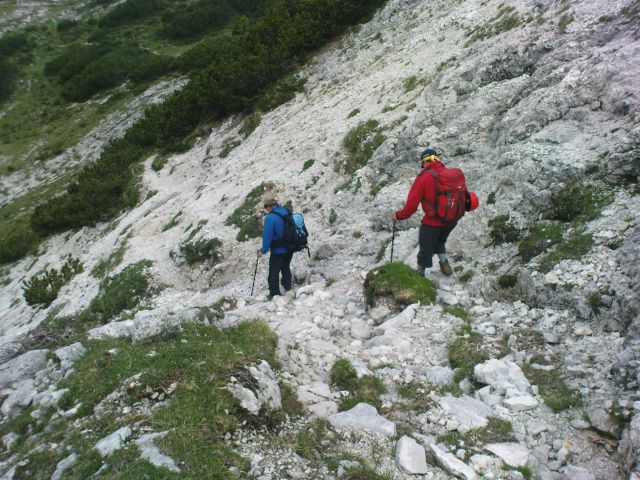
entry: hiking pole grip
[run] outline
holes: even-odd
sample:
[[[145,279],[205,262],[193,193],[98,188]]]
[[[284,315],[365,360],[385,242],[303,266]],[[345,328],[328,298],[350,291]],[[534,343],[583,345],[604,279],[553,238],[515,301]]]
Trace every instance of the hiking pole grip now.
[[[391,258],[390,262],[393,262],[393,254],[394,250],[395,234],[396,226],[396,222],[394,219],[393,223],[392,232],[391,252]]]
[[[253,296],[255,281],[257,273],[259,257],[256,257],[256,262],[253,279],[251,292],[251,296]]]

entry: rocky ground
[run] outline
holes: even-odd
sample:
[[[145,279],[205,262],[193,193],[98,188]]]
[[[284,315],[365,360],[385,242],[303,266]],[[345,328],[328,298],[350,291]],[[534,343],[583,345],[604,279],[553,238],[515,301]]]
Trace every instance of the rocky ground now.
[[[131,407],[118,403],[126,388],[141,388],[134,376],[101,401],[89,419],[73,420],[79,406],[55,407],[63,392],[57,388],[92,339],[128,337],[140,342],[170,334],[185,323],[203,321],[198,312],[224,298],[228,304],[212,322],[224,328],[260,317],[278,336],[278,368],[256,367],[255,396],[229,380],[250,412],[265,403],[275,409],[281,396],[275,380],[292,387],[306,414],[291,417],[277,429],[244,427],[224,438],[227,445],[250,460],[252,479],[347,477],[358,460],[393,478],[636,479],[640,443],[638,263],[640,244],[638,181],[638,4],[631,2],[455,2],[391,1],[373,20],[321,52],[300,75],[307,77],[306,93],[262,117],[261,124],[246,139],[238,132],[243,118],[232,118],[216,127],[189,152],[172,157],[159,173],[151,169],[152,157],[144,165],[142,203],[110,224],[54,237],[35,255],[4,269],[1,295],[0,380],[5,421],[32,405],[34,416],[52,406],[58,416],[89,430],[103,410],[146,416],[170,402],[174,385]],[[417,169],[417,154],[427,144],[443,151],[446,164],[460,166],[481,198],[482,208],[464,217],[448,242],[455,276],[428,273],[437,288],[437,303],[396,309],[384,303],[369,309],[363,298],[363,285],[367,272],[391,258],[390,211],[400,208]],[[259,262],[255,295],[251,295],[257,240],[237,242],[237,228],[224,222],[254,188],[268,180],[279,198],[303,212],[311,235],[311,258],[298,253],[292,263],[297,286],[292,293],[272,301],[266,299],[266,261]],[[143,308],[89,331],[86,338],[56,350],[28,349],[39,324],[54,317],[72,316],[87,308],[99,290],[100,278],[91,272],[109,259],[113,274],[142,259],[150,259],[154,294]],[[549,265],[545,251],[524,260],[515,241],[495,242],[491,220],[508,213],[515,229],[524,232],[546,219],[553,194],[572,181],[598,186],[608,199],[595,214],[578,222],[557,223],[567,238],[574,233],[592,238],[585,252]],[[47,268],[59,267],[69,253],[85,265],[47,309],[34,309],[22,299],[23,280]],[[337,412],[346,393],[330,382],[329,371],[339,358],[348,358],[360,376],[374,375],[385,385],[378,409],[362,403],[347,411]],[[134,441],[145,459],[176,472],[182,467],[158,448],[147,425],[137,421],[116,430],[95,446],[103,457]],[[366,166],[350,176],[341,168],[349,155],[342,143],[349,130],[370,119],[378,121],[385,139]],[[197,224],[199,237],[222,240],[222,262],[187,264],[177,251]],[[418,229],[416,218],[400,224],[393,244],[394,258],[414,267]],[[457,341],[471,358],[477,344],[489,354],[458,383],[450,352]],[[22,434],[11,432],[4,436],[3,478],[11,478],[28,459],[11,449]],[[310,454],[296,453],[288,439],[319,428],[318,418],[328,431]],[[55,447],[65,454],[52,478],[60,478],[77,460],[74,449],[62,442]],[[324,461],[327,451],[344,453],[337,466]],[[544,380],[557,375],[563,382],[551,394]],[[218,155],[234,138],[241,143],[224,158]],[[553,401],[581,400],[555,412]],[[40,448],[34,433],[33,450]]]

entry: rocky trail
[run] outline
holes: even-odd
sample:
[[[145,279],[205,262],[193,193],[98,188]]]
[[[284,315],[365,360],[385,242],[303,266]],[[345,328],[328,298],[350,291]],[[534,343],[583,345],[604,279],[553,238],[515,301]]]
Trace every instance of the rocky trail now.
[[[155,384],[148,378],[171,338],[175,349],[216,344],[188,332],[203,325],[230,331],[259,319],[277,335],[275,359],[253,358],[227,378],[209,377],[235,395],[245,414],[222,437],[223,446],[247,459],[248,468],[225,463],[229,478],[286,479],[363,478],[609,480],[638,478],[640,442],[640,332],[640,199],[638,195],[639,93],[637,2],[430,2],[390,1],[373,19],[319,53],[299,74],[307,80],[304,94],[264,115],[256,129],[243,135],[243,116],[217,124],[187,152],[171,156],[161,168],[152,168],[155,156],[144,161],[140,203],[110,223],[51,237],[36,254],[3,269],[0,297],[0,391],[4,452],[0,458],[0,478],[119,478],[113,468],[135,446],[135,456],[163,469],[164,478],[195,478],[185,462],[169,456],[172,428],[163,414],[196,387],[176,373]],[[482,206],[462,219],[447,244],[455,274],[448,278],[435,269],[427,276],[436,288],[435,302],[400,302],[393,294],[368,298],[365,285],[391,257],[391,211],[400,208],[417,170],[417,153],[427,144],[443,151],[446,165],[462,167]],[[258,239],[247,233],[252,222],[260,221],[260,195],[268,189],[303,213],[311,235],[311,256],[298,252],[293,260],[294,290],[270,301],[266,298],[266,260],[258,263],[255,295],[251,295]],[[70,254],[84,265],[46,308],[33,307],[24,300],[25,280],[51,268],[59,269]],[[106,291],[116,277],[147,271],[145,287],[136,302],[109,316]],[[122,361],[128,373],[107,389],[96,385],[73,386],[79,373],[91,378],[84,362],[94,354],[96,369]],[[418,217],[397,225],[393,259],[415,268]],[[361,145],[378,138],[370,158],[353,170],[345,138],[361,128]],[[90,158],[99,142],[87,142],[64,154]],[[209,245],[207,258],[188,259],[199,242]],[[100,322],[89,322],[86,315],[100,308]],[[342,365],[347,382],[337,380],[336,366]],[[108,139],[94,131],[87,139]],[[141,101],[154,101],[152,90]],[[211,410],[227,409],[222,401]]]

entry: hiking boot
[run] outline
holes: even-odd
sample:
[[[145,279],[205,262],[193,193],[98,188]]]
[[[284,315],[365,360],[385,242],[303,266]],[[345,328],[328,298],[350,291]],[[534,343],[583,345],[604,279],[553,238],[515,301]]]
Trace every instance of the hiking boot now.
[[[418,266],[415,270],[420,276],[424,277],[425,275],[425,271],[426,269],[422,267]]]
[[[440,261],[439,264],[441,272],[446,276],[450,276],[454,273],[448,261],[448,259],[447,258],[444,262]]]

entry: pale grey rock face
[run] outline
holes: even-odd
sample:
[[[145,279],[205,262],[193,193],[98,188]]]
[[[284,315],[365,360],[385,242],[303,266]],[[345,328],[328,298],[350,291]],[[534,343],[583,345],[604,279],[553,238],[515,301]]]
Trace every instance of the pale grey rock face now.
[[[94,447],[103,458],[111,455],[116,451],[123,448],[125,441],[132,435],[132,431],[129,426],[125,426],[108,435],[96,443],[95,447]]]
[[[297,396],[299,401],[305,404],[315,403],[320,401],[324,401],[330,399],[332,395],[328,384],[321,382],[314,382],[307,385],[302,385],[297,388]]]
[[[143,435],[134,441],[140,450],[140,456],[156,467],[165,468],[173,472],[180,472],[180,470],[173,459],[162,453],[158,447],[154,442],[155,439],[164,437],[167,432],[157,432]]]
[[[439,399],[440,406],[454,417],[457,423],[457,430],[464,433],[476,428],[484,428],[488,423],[487,417],[493,415],[493,409],[484,403],[478,400],[468,396],[456,397],[450,396],[446,396]]]
[[[424,474],[428,472],[425,449],[413,439],[407,436],[403,436],[398,441],[396,445],[396,462],[401,469],[410,474]]]
[[[570,465],[562,470],[563,480],[596,480],[596,476],[589,471],[583,468],[571,465]]]
[[[55,470],[51,477],[51,480],[60,480],[67,469],[74,465],[77,461],[77,454],[74,452],[62,460],[58,462]]]
[[[48,350],[43,349],[41,350],[33,350],[25,353],[1,365],[0,366],[0,389],[5,388],[13,383],[21,381],[31,377],[47,366],[47,360]]]
[[[452,454],[443,450],[435,444],[431,444],[429,447],[439,466],[448,473],[458,478],[465,480],[475,480],[478,478],[474,470],[469,466]]]
[[[64,373],[69,370],[78,359],[83,356],[87,349],[79,342],[75,343],[58,349],[54,351],[54,353],[60,361],[60,368]]]
[[[1,413],[6,416],[15,416],[19,411],[20,407],[28,405],[32,402],[36,394],[36,381],[28,379],[14,385],[14,389],[6,390],[4,391],[8,393],[0,408]]]
[[[612,418],[606,410],[598,407],[594,407],[587,410],[587,414],[591,426],[598,430],[614,437],[618,437],[621,429],[620,425]]]
[[[506,398],[503,402],[504,406],[513,411],[520,411],[529,410],[534,408],[538,406],[538,401],[534,397],[527,395],[517,395]]]
[[[314,416],[320,418],[327,418],[337,413],[338,411],[338,406],[335,402],[327,400],[328,401],[323,401],[312,404],[307,407],[310,413]]]
[[[500,390],[504,391],[509,388],[513,388],[525,393],[530,386],[529,382],[518,365],[514,362],[503,359],[491,359],[474,367],[474,376],[479,382],[490,385],[495,390]]]
[[[233,396],[239,400],[242,407],[253,415],[257,415],[263,406],[270,411],[274,411],[280,409],[282,405],[282,401],[281,392],[276,379],[275,375],[267,362],[263,360],[257,367],[253,366],[248,367],[247,370],[255,382],[255,391],[244,386],[233,378],[231,383],[227,385],[227,390],[229,390]]]
[[[360,403],[350,410],[334,414],[327,419],[335,428],[340,428],[360,430],[379,434],[387,436],[395,435],[395,424],[387,420],[378,414],[376,408],[365,403]]]
[[[634,415],[629,424],[624,430],[622,434],[618,451],[620,453],[622,465],[625,470],[630,471],[634,465],[640,465],[640,415]]]
[[[527,449],[518,443],[509,442],[505,443],[501,443],[489,444],[485,446],[487,450],[499,457],[508,465],[512,467],[522,467],[526,466],[529,460],[529,453]]]

